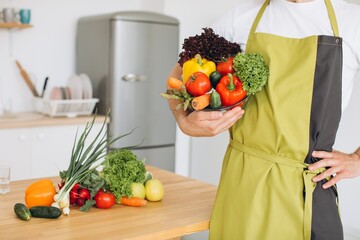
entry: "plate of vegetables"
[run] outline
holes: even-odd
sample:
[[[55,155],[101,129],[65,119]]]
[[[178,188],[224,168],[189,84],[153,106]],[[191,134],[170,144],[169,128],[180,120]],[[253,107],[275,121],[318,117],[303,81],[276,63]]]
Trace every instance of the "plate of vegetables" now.
[[[231,109],[236,106],[244,107],[249,97],[262,90],[267,81],[269,73],[268,68],[262,56],[257,53],[243,53],[237,43],[233,43],[214,33],[213,29],[204,28],[204,33],[184,40],[183,51],[179,54],[180,58],[178,62],[183,69],[182,76],[182,80],[170,77],[168,80],[168,88],[165,93],[160,94],[165,98],[182,100],[176,107],[176,111],[180,109],[194,111],[202,110],[209,111],[225,111]]]

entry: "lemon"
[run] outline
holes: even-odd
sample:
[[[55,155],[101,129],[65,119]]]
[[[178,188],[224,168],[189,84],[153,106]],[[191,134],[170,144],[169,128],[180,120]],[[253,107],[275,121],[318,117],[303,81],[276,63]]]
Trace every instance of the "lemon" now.
[[[162,183],[157,179],[150,179],[152,180],[148,180],[145,185],[146,199],[150,201],[160,201],[164,196],[164,188]]]
[[[145,196],[145,187],[142,183],[138,183],[132,182],[134,183],[131,183],[132,196],[134,197],[143,198],[144,200]]]

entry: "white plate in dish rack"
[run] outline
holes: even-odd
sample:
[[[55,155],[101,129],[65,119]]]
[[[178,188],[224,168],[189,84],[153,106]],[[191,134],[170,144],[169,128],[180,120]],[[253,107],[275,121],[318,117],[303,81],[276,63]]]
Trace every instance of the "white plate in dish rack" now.
[[[78,75],[74,74],[72,75],[71,75],[69,79],[67,84],[70,90],[70,93],[71,99],[82,99],[83,97],[83,92],[82,81]]]
[[[84,73],[83,73],[79,75],[80,80],[81,79],[83,94],[83,98],[86,99],[91,99],[93,95],[93,90],[91,81],[88,75]]]

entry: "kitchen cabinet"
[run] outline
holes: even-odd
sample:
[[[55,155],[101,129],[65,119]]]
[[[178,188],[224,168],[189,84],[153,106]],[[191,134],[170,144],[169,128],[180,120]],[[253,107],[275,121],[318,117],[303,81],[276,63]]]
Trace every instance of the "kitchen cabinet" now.
[[[32,160],[32,166],[31,168],[32,178],[47,177],[57,175],[59,172],[68,168],[69,163],[76,133],[78,130],[78,136],[81,134],[86,124],[80,126],[76,125],[36,128],[32,129],[32,134],[31,138],[32,146],[32,152],[31,156]],[[90,134],[88,139],[94,139],[97,133],[100,131],[102,124],[95,124]]]
[[[59,171],[67,169],[70,160],[71,152],[75,137],[76,131],[82,133],[86,123],[79,124],[71,124],[40,127],[10,128],[12,129],[0,129],[0,165],[11,165],[11,181],[16,180],[38,178],[58,175]],[[102,123],[95,123],[89,136],[89,140],[94,138],[96,134],[101,130]]]
[[[31,178],[31,173],[29,169],[31,169],[31,140],[29,139],[31,134],[31,128],[24,128],[22,129],[6,129],[0,130],[0,165],[9,165],[11,168],[10,176],[11,181],[21,179]]]

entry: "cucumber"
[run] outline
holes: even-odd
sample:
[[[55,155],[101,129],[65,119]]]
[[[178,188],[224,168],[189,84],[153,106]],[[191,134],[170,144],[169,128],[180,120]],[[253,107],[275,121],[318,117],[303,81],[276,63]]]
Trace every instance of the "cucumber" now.
[[[218,92],[214,90],[215,91],[212,91],[210,99],[210,107],[213,109],[217,109],[221,107],[222,105],[220,96]]]
[[[210,81],[213,88],[216,89],[217,84],[219,83],[222,77],[223,76],[219,73],[221,72],[215,71],[213,72],[209,75],[209,77]]]
[[[55,219],[61,216],[62,212],[59,208],[51,206],[34,206],[36,207],[32,207],[29,209],[32,217],[41,218],[48,218]]]
[[[25,220],[26,221],[30,220],[31,216],[31,214],[28,208],[25,204],[21,203],[16,203],[14,206],[14,211],[17,217],[21,219],[21,220]]]

